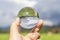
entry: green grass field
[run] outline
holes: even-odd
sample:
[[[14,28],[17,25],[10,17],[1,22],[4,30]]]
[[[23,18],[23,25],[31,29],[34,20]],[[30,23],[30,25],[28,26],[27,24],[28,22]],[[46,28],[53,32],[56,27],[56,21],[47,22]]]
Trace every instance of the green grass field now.
[[[54,33],[50,34],[45,33],[41,33],[41,40],[60,40],[60,34],[58,33],[59,34]],[[4,33],[0,33],[0,40],[8,40],[9,38],[9,34],[5,33],[4,35]],[[26,33],[21,33],[24,35],[26,35]]]

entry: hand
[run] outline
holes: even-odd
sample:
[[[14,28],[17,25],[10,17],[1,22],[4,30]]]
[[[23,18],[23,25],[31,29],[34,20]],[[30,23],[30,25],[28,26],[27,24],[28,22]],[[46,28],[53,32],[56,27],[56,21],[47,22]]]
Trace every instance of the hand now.
[[[39,34],[37,31],[40,29],[35,29],[33,33],[33,31],[27,34],[25,37],[20,34],[20,18],[19,17],[11,24],[10,29],[10,36],[9,40],[39,40],[40,35]],[[43,21],[41,20],[39,20],[36,26],[37,26],[37,27],[42,25],[43,23]]]

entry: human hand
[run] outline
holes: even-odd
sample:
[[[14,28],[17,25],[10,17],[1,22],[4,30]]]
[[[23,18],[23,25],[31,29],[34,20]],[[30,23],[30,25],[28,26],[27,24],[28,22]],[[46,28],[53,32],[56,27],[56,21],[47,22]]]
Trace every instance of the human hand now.
[[[39,32],[39,28],[36,28],[32,30],[33,31],[29,33],[25,36],[22,36],[20,32],[20,18],[19,17],[11,24],[10,29],[10,36],[9,40],[39,40],[40,34],[39,36],[38,30]],[[43,25],[43,21],[41,20],[39,20],[36,26],[37,27],[41,27]]]

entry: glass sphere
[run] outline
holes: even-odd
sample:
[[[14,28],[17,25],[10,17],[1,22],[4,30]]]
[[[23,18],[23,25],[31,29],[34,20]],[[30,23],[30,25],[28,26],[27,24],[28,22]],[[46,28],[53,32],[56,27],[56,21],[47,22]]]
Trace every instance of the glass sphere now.
[[[34,27],[35,27],[35,26],[39,19],[38,13],[36,11],[30,7],[24,7],[26,8],[22,8],[19,12],[18,15],[20,18],[21,23],[20,24],[21,27],[26,29],[30,29]]]

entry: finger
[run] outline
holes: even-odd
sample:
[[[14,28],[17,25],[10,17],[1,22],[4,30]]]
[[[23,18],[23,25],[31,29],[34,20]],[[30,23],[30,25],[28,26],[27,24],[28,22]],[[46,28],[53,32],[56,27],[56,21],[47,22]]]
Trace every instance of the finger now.
[[[13,21],[11,25],[15,25],[16,26],[20,24],[20,18],[18,16],[14,22]]]
[[[39,39],[40,37],[40,35],[37,31],[35,34],[34,32],[34,37],[35,39]]]
[[[40,34],[37,32],[33,33],[29,33],[27,37],[28,37],[32,40],[36,40],[40,38]]]
[[[33,28],[31,32],[37,32],[41,29],[43,24],[43,20],[39,20],[35,27]]]
[[[20,33],[20,18],[18,17],[12,24],[10,28],[10,39],[14,40],[18,40],[19,38],[19,40],[23,38],[22,37]]]
[[[16,24],[16,26],[20,26],[20,18],[18,17],[15,22]]]
[[[18,17],[15,22],[17,24],[15,24],[17,28],[15,28],[19,31],[17,32],[20,32],[20,18]]]
[[[17,18],[11,25],[10,29],[10,33],[17,33],[15,32],[19,33],[20,27],[20,21],[19,20],[21,19]]]

